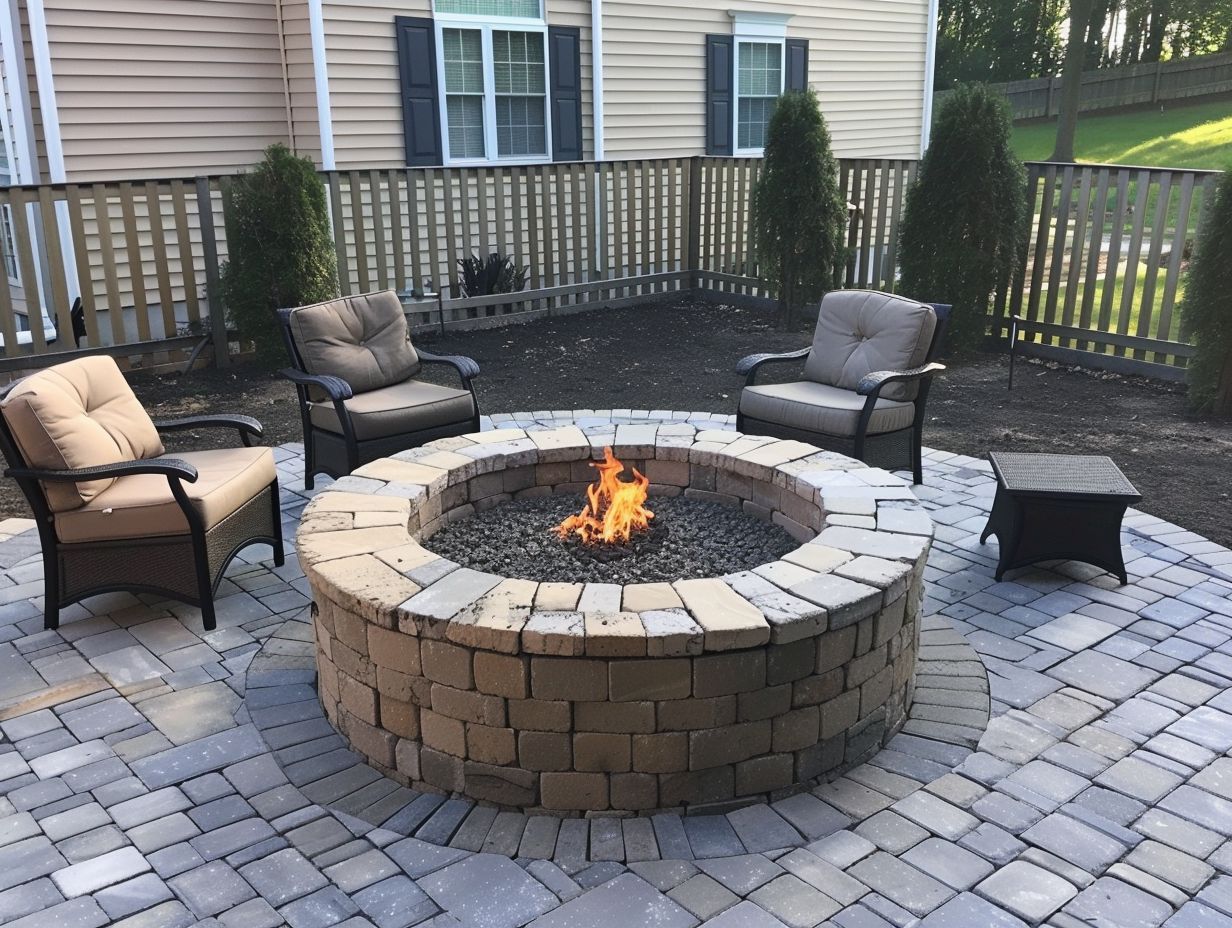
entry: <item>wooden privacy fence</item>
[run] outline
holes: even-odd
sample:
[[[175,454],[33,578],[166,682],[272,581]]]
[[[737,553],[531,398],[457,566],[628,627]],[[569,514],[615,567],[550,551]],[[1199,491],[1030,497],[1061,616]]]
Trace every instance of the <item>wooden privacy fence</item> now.
[[[1113,67],[1083,72],[1079,109],[1084,112],[1103,110],[1138,104],[1157,103],[1232,92],[1232,51],[1215,54]],[[992,89],[1005,94],[1016,120],[1058,116],[1060,109],[1062,80],[1057,75],[990,85]],[[936,94],[935,105],[939,106],[951,91],[941,91]]]

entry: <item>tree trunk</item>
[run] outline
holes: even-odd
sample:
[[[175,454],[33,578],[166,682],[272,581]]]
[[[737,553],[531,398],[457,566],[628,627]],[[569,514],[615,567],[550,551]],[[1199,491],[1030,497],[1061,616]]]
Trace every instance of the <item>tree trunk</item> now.
[[[1150,23],[1141,60],[1145,62],[1157,62],[1162,58],[1163,43],[1171,12],[1171,5],[1170,0],[1153,0],[1150,12]]]
[[[1212,413],[1217,416],[1232,417],[1232,351],[1225,357],[1215,395],[1212,402]]]
[[[1074,161],[1074,142],[1086,48],[1085,39],[1095,0],[1071,0],[1068,37],[1062,76],[1062,91],[1055,146],[1049,161],[1070,163]]]

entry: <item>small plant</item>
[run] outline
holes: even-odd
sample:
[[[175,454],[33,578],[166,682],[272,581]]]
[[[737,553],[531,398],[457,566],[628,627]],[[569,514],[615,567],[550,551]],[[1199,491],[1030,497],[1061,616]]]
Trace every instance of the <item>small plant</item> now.
[[[819,300],[836,280],[836,268],[845,254],[841,241],[846,217],[844,201],[839,192],[837,164],[831,150],[829,134],[814,91],[790,91],[779,97],[768,127],[763,165],[753,191],[752,230],[761,278],[768,284],[780,301],[781,324],[790,327],[799,306]]]
[[[928,150],[921,163],[917,180],[908,192],[900,236],[901,293],[918,300],[953,304],[949,333],[950,344],[959,351],[977,348],[984,339],[991,299],[998,288],[1008,284],[1025,248],[1028,214],[1025,169],[1010,147],[1011,121],[1007,101],[980,84],[958,88],[948,97],[938,113]]]
[[[478,253],[458,260],[461,276],[460,284],[464,296],[472,297],[503,293],[519,292],[525,288],[528,272],[527,268],[516,264],[512,257],[493,252],[485,260]]]
[[[338,295],[337,261],[331,238],[324,188],[311,161],[297,156],[281,143],[266,148],[264,160],[251,172],[237,177],[232,186],[226,221],[229,261],[222,267],[222,300],[242,339],[253,342],[260,362],[271,368],[287,360],[275,323],[274,310],[328,300]]]
[[[1185,326],[1192,334],[1197,352],[1188,365],[1189,403],[1195,412],[1232,417],[1232,166],[1222,176],[1205,217],[1196,243],[1194,256],[1187,275],[1185,292],[1180,307]]]

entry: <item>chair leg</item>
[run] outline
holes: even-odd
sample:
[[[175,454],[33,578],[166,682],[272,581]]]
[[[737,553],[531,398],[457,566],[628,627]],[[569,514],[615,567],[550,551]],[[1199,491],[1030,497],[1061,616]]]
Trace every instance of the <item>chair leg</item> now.
[[[60,605],[58,595],[58,578],[54,554],[49,558],[45,556],[44,561],[45,584],[44,623],[45,630],[54,630],[59,627]]]
[[[913,481],[915,485],[923,484],[922,463],[922,428],[913,426],[911,451],[913,474]]]

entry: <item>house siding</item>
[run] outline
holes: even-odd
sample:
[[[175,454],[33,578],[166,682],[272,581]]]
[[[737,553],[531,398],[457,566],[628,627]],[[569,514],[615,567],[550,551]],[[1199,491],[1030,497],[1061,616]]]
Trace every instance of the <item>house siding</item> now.
[[[318,166],[322,164],[320,130],[319,125],[308,5],[307,0],[281,0],[283,38],[286,60],[286,70],[291,117],[291,147],[300,154],[313,160]]]

